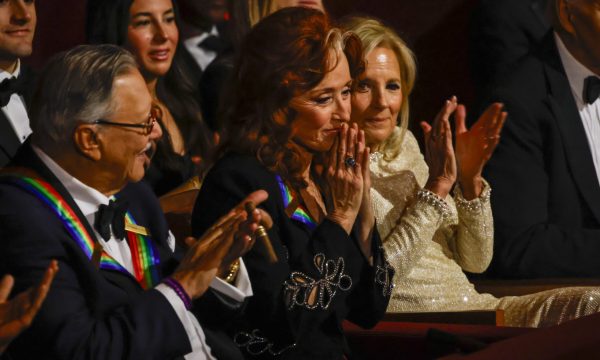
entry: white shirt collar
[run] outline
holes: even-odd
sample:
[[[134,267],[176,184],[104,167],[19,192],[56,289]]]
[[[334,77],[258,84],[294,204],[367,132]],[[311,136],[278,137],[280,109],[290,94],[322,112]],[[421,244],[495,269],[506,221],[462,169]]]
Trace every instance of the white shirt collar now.
[[[2,70],[0,70],[0,81],[12,77],[18,77],[20,73],[20,59],[17,59],[17,65],[15,71],[12,73]]]
[[[217,27],[213,25],[213,26],[209,32],[203,32],[202,34],[185,39],[184,42],[187,47],[197,47],[199,43],[211,35],[218,36],[219,36],[219,33]]]
[[[555,31],[554,35],[560,57],[572,91],[576,98],[584,104],[583,97],[584,82],[587,77],[592,76],[598,76],[582,64],[570,53],[561,39]]]
[[[108,205],[110,199],[99,191],[83,183],[71,175],[67,172],[51,158],[39,148],[35,146],[32,146],[34,152],[38,155],[41,160],[53,173],[67,190],[85,217],[95,214],[100,204]]]

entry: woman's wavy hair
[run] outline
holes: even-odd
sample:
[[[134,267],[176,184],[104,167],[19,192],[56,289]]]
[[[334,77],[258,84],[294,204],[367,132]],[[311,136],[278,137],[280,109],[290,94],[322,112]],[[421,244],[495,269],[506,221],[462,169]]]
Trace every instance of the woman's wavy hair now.
[[[390,138],[382,145],[382,151],[387,161],[396,157],[401,150],[401,146],[409,121],[409,97],[413,89],[416,78],[416,60],[413,53],[393,29],[385,25],[381,21],[369,17],[353,16],[342,20],[344,28],[352,32],[358,36],[362,43],[363,53],[365,57],[372,51],[379,47],[388,48],[394,52],[400,65],[401,83],[401,88],[404,96],[401,106],[399,115],[398,124],[401,130],[401,136]]]
[[[211,133],[203,119],[199,99],[200,98],[194,76],[191,77],[189,64],[185,57],[185,50],[180,40],[171,66],[166,75],[158,79],[156,88],[157,96],[168,108],[180,130],[185,142],[185,150],[201,156],[205,160],[211,159],[214,146]],[[86,35],[89,43],[96,44],[103,43],[126,46],[129,21],[129,10],[134,0],[97,0],[89,2],[88,7]],[[178,171],[181,163],[173,153],[169,137],[165,133],[158,143],[157,153],[152,160],[162,168]],[[181,24],[176,0],[171,0],[175,11],[176,23],[179,29]]]
[[[235,68],[231,110],[225,115],[224,139],[219,154],[234,152],[255,156],[261,163],[272,171],[276,172],[296,186],[306,186],[301,179],[301,165],[296,145],[292,142],[291,123],[297,115],[288,105],[291,99],[316,87],[336,65],[340,57],[329,55],[344,53],[348,61],[352,79],[363,71],[362,53],[360,41],[354,34],[342,32],[339,28],[334,27],[327,16],[316,10],[297,7],[288,7],[280,10],[263,19],[249,32],[244,41]]]

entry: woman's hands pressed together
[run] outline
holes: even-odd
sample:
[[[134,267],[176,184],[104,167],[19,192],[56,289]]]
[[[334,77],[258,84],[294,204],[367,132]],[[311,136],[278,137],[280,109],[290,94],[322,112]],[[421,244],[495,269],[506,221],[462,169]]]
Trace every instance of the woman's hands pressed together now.
[[[328,160],[327,177],[332,204],[332,210],[328,217],[333,221],[339,224],[349,235],[355,221],[359,221],[360,238],[362,250],[368,259],[371,255],[371,233],[375,220],[371,204],[370,191],[371,185],[369,163],[370,150],[366,145],[364,130],[359,130],[357,123],[348,126],[345,122],[341,127],[340,133],[330,151]]]

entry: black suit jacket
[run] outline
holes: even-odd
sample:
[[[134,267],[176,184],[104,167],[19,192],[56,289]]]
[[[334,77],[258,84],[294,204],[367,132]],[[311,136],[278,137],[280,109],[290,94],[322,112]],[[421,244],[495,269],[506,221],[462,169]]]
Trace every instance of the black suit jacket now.
[[[517,61],[537,47],[551,26],[546,18],[545,11],[548,0],[480,0],[477,8],[473,13],[470,26],[470,56],[474,79],[478,88],[482,90],[496,77],[511,69]]]
[[[250,274],[254,295],[249,301],[242,320],[230,328],[231,335],[250,358],[272,359],[275,353],[282,359],[340,359],[343,353],[348,351],[341,326],[342,320],[347,319],[364,327],[374,326],[382,317],[385,312],[389,298],[389,288],[394,271],[386,264],[378,233],[374,230],[373,241],[374,266],[370,266],[366,261],[357,243],[355,235],[350,236],[336,223],[326,219],[312,231],[302,223],[291,219],[286,215],[283,200],[276,177],[254,158],[240,155],[229,155],[218,162],[206,176],[192,215],[193,234],[197,235],[206,230],[214,220],[223,215],[252,191],[263,189],[269,193],[269,199],[261,205],[273,218],[274,226],[268,232],[279,261],[271,264],[266,260],[260,242],[243,258]],[[312,307],[295,303],[308,296],[309,288],[317,290],[317,296],[322,296],[322,302]],[[318,284],[314,288],[301,286],[309,283]]]
[[[16,134],[4,112],[0,110],[0,168],[8,164],[16,153],[21,144]],[[23,80],[27,90],[23,97],[25,103],[25,107],[27,108],[33,92],[36,78],[35,73],[28,67],[21,63],[21,71],[19,77],[23,77],[22,82]]]
[[[490,273],[497,276],[518,277],[600,276],[600,188],[591,153],[580,116],[559,56],[551,31],[546,37],[540,49],[525,59],[511,75],[495,88],[490,100],[505,102],[509,115],[502,133],[499,145],[485,169],[484,175],[489,181],[493,189],[492,204],[495,221],[495,252]]]
[[[0,185],[0,273],[12,273],[16,279],[15,293],[37,284],[50,259],[57,259],[60,267],[46,300],[31,327],[9,347],[8,353],[16,359],[167,359],[180,358],[191,350],[187,334],[175,312],[165,297],[156,290],[144,291],[132,276],[120,272],[97,269],[74,241],[55,214],[39,200],[15,185],[3,181]],[[129,200],[129,210],[136,221],[149,229],[160,255],[160,274],[167,277],[178,264],[179,253],[172,253],[167,243],[168,228],[157,200],[148,186],[142,183],[128,185],[119,195]],[[83,221],[89,233],[94,234],[73,200],[62,185],[35,154],[27,142],[19,151],[10,166],[30,168],[56,188]],[[239,304],[221,304],[219,308],[212,307],[206,313],[219,316],[223,308],[240,308]],[[217,354],[222,343],[208,343]],[[214,339],[206,328],[207,339]]]

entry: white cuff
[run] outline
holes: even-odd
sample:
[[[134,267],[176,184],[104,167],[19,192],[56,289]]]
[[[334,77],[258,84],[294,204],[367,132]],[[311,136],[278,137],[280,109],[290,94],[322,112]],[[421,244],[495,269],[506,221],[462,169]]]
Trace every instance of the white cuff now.
[[[244,263],[240,257],[240,266],[234,286],[217,277],[213,279],[210,285],[213,289],[222,293],[237,301],[242,302],[245,298],[253,295],[252,289],[248,273]]]
[[[186,309],[185,305],[181,299],[173,289],[162,283],[153,288],[163,294],[173,308],[181,322],[189,339],[192,350],[193,351],[185,356],[185,360],[196,359],[214,359],[210,354],[210,348],[205,342],[205,336],[203,330],[194,315]]]

